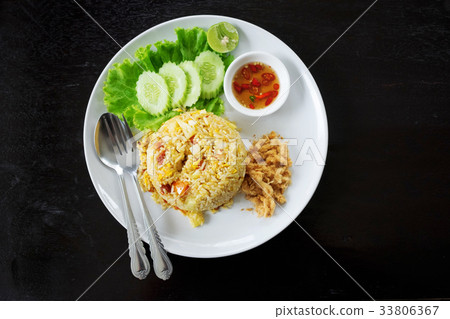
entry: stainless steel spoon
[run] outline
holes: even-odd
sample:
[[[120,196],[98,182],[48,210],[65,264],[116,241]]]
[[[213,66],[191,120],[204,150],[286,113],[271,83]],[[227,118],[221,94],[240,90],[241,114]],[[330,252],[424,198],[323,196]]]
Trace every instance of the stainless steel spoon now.
[[[104,165],[115,170],[119,178],[119,184],[121,189],[122,195],[124,219],[126,223],[129,247],[129,253],[131,260],[131,272],[137,278],[142,280],[146,278],[150,271],[150,264],[145,254],[145,249],[139,235],[135,219],[132,212],[123,175],[127,164],[127,151],[126,144],[127,140],[123,132],[120,121],[116,116],[110,113],[105,113],[99,119],[96,127],[95,136],[95,143],[97,154]]]
[[[137,171],[139,164],[139,154],[136,148],[136,141],[134,138],[130,128],[124,116],[122,114],[123,120],[123,127],[128,143],[127,143],[131,153],[133,153],[133,159],[129,163],[127,172],[132,176],[134,181],[140,202],[141,209],[143,213],[145,229],[148,240],[151,256],[153,260],[153,266],[156,276],[161,279],[166,280],[170,277],[173,271],[173,267],[158,233],[152,218],[145,203],[145,200],[137,178]]]

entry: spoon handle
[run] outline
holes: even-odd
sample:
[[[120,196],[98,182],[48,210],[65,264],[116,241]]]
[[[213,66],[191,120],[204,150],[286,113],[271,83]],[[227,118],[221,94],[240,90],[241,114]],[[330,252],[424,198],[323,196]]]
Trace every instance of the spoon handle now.
[[[131,260],[131,271],[134,276],[139,279],[142,280],[146,278],[150,271],[150,264],[145,254],[145,250],[142,242],[140,238],[135,219],[132,212],[128,196],[126,191],[126,187],[124,178],[123,174],[118,173],[124,206],[124,218],[126,222],[128,239],[129,247],[129,253]]]
[[[146,229],[145,233],[148,234],[148,239],[151,256],[153,260],[153,265],[154,271],[157,277],[161,279],[165,280],[169,279],[173,271],[173,267],[158,233],[151,216],[146,205],[140,186],[137,179],[136,173],[132,174],[135,184],[137,193],[139,194],[140,201],[140,205],[143,212],[145,229]]]

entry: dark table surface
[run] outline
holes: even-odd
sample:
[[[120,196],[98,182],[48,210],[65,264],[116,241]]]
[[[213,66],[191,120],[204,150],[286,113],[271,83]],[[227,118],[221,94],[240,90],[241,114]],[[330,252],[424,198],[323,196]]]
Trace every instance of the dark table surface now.
[[[324,98],[329,124],[329,151],[323,177],[313,198],[296,221],[375,299],[413,299],[450,298],[449,271],[450,265],[449,162],[449,109],[450,5],[447,1],[395,1],[380,0],[310,69]],[[94,190],[85,164],[82,135],[85,111],[90,93],[103,68],[120,48],[72,1],[11,1],[0,3],[0,98],[2,110],[0,165],[1,182],[0,189],[0,300],[73,300],[79,297],[127,247],[125,231],[109,213]],[[270,241],[248,252],[225,258],[197,259],[171,255],[175,270],[171,279],[165,283],[152,276],[141,282],[131,276],[126,254],[81,298],[87,300],[368,300],[369,296],[294,223],[287,229]],[[308,66],[317,59],[373,1],[128,1],[117,2],[80,1],[81,5],[122,45],[150,27],[177,17],[199,14],[219,14],[243,19],[269,30],[293,49]]]

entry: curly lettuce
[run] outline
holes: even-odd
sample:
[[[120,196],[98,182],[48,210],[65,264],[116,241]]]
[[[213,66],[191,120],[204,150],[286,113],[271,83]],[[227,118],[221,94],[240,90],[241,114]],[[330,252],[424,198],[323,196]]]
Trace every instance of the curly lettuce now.
[[[177,41],[161,41],[139,48],[135,53],[136,61],[132,62],[127,58],[121,63],[115,63],[108,73],[103,89],[105,95],[104,102],[108,111],[119,116],[124,115],[130,125],[140,130],[145,130],[150,129],[155,131],[167,120],[181,113],[181,110],[169,110],[164,114],[155,116],[145,111],[139,103],[137,98],[136,85],[140,75],[145,71],[149,71],[158,72],[164,63],[169,62],[173,62],[177,64],[183,61],[192,61],[202,52],[207,50],[214,51],[208,46],[206,32],[201,28],[196,27],[189,29],[177,28],[175,31],[177,37]],[[222,115],[224,111],[224,103],[218,96],[209,100],[201,99],[188,109],[204,109],[217,115]],[[219,54],[224,63],[226,69],[233,60],[233,56],[226,54]]]
[[[149,113],[144,110],[138,103],[129,107],[125,110],[124,115],[129,125],[134,127],[142,131],[150,129],[150,130],[155,131],[166,121],[173,117],[182,113],[182,110],[179,109],[175,110],[171,110],[161,115],[156,116]],[[199,110],[205,110],[209,112],[213,113],[217,115],[222,115],[224,112],[224,101],[219,97],[208,99],[199,99],[195,104],[188,108],[188,110],[196,109]]]
[[[202,52],[207,50],[211,50],[207,42],[207,37],[206,33],[202,28],[195,27],[191,29],[176,28],[175,31],[178,40],[180,52],[182,54],[183,60],[188,60],[192,61]]]
[[[138,103],[135,86],[140,74],[142,73],[141,67],[136,63],[129,62],[129,59],[125,59],[122,63],[114,63],[113,68],[108,71],[107,79],[104,84],[103,90],[105,95],[104,98],[104,102],[106,105],[109,112],[119,115],[125,112],[129,107]]]

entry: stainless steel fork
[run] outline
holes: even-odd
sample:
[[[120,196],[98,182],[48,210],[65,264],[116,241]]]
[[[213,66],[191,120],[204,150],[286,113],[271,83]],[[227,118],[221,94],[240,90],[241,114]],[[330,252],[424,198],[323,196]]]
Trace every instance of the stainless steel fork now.
[[[150,264],[145,254],[145,249],[141,240],[139,234],[133,214],[127,192],[123,172],[129,170],[128,162],[132,154],[128,153],[128,148],[126,147],[127,139],[124,133],[123,126],[118,117],[110,113],[105,113],[100,118],[96,128],[95,141],[97,152],[102,162],[107,166],[115,170],[119,178],[122,197],[122,201],[124,205],[124,219],[126,223],[129,247],[129,253],[131,260],[131,270],[133,275],[137,278],[142,280],[146,278],[150,271]]]
[[[137,171],[139,163],[139,155],[136,149],[136,141],[134,138],[130,128],[124,116],[122,114],[123,122],[123,126],[127,141],[128,153],[133,154],[132,161],[128,163],[127,170],[126,170],[132,177],[140,200],[140,204],[143,214],[146,232],[142,235],[147,235],[151,256],[153,260],[153,266],[156,276],[164,280],[168,280],[173,271],[173,267],[158,233],[152,218],[146,205],[137,177]]]

